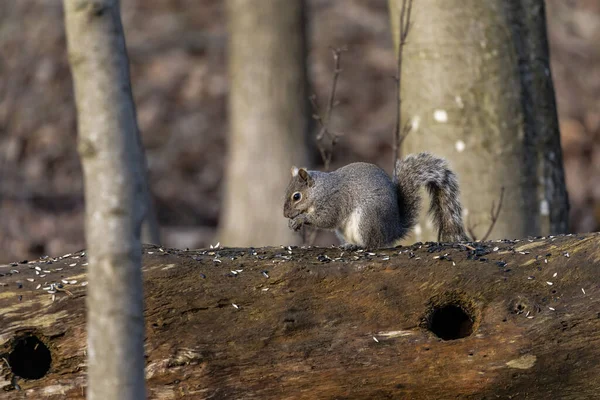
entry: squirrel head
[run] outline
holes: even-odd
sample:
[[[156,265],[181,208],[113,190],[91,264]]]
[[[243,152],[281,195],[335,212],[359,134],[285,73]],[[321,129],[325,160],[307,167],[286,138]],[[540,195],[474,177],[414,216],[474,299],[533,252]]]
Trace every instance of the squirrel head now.
[[[310,172],[303,168],[292,167],[291,172],[292,176],[286,191],[286,197],[284,205],[284,216],[287,218],[293,218],[308,211],[311,205],[310,193],[310,189],[314,186],[315,182],[313,177],[311,177]]]

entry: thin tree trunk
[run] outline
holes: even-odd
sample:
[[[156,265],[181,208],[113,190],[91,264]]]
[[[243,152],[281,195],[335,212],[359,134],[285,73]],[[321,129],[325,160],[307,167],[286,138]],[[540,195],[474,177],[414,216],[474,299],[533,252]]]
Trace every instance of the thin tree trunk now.
[[[73,75],[78,116],[79,143],[78,148],[84,172],[86,207],[86,237],[89,261],[89,284],[87,292],[87,324],[88,386],[87,395],[89,399],[145,399],[143,342],[144,338],[140,237],[142,222],[146,211],[145,200],[147,192],[145,187],[142,150],[140,146],[134,105],[132,97],[126,48],[118,0],[65,0],[65,20],[70,61]]]
[[[419,120],[418,128],[405,139],[405,153],[427,150],[447,158],[459,176],[467,224],[479,239],[489,226],[491,205],[499,203],[501,191],[505,188],[501,211],[491,236],[508,238],[562,232],[566,229],[566,199],[556,113],[549,70],[543,18],[538,1],[535,9],[497,0],[452,0],[441,2],[433,0],[421,0],[414,3],[411,18],[413,22],[404,51],[402,78],[403,117],[407,120]],[[416,231],[418,240],[435,240],[434,228],[423,215]],[[402,0],[389,0],[394,38],[397,44],[398,7]]]
[[[283,214],[283,197],[292,165],[304,165],[306,161],[306,137],[307,129],[306,106],[306,59],[304,25],[304,1],[272,0],[261,0],[259,5],[255,0],[227,0],[227,11],[229,34],[229,71],[230,79],[229,114],[230,125],[229,140],[229,158],[227,166],[224,203],[221,215],[220,240],[229,246],[295,244],[299,238],[289,229]]]

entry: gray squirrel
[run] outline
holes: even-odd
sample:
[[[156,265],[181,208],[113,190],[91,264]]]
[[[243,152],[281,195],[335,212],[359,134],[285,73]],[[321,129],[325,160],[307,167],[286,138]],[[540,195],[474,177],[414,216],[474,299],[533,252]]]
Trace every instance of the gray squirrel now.
[[[372,249],[391,246],[407,235],[417,222],[421,200],[419,190],[422,185],[427,188],[431,198],[430,212],[438,229],[438,241],[451,242],[468,240],[463,227],[461,204],[459,198],[459,187],[456,175],[449,167],[446,160],[427,153],[411,154],[396,163],[395,178],[390,178],[387,173],[376,165],[362,162],[352,163],[331,172],[322,172],[293,167],[291,180],[287,188],[284,206],[284,216],[289,219],[289,227],[297,232],[304,224],[321,229],[334,230],[345,248],[367,248]]]

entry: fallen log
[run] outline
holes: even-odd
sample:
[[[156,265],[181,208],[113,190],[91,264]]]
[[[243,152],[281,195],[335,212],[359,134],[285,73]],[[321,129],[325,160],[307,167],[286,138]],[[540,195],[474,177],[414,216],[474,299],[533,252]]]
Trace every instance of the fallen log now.
[[[600,233],[464,245],[431,243],[374,251],[344,251],[337,248],[302,248],[218,249],[187,251],[146,246],[144,252],[146,339],[146,372],[149,399],[485,399],[497,398],[562,399],[597,399],[600,383]],[[83,399],[85,394],[86,351],[85,330],[85,292],[87,260],[83,251],[59,257],[0,266],[0,399]]]

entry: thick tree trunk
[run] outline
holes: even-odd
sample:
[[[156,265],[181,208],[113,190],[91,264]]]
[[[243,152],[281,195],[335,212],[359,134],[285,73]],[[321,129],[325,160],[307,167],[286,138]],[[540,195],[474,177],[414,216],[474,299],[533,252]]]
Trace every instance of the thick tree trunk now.
[[[533,240],[475,243],[475,251],[459,245],[428,244],[369,252],[348,252],[335,248],[278,248],[183,251],[146,247],[143,252],[146,301],[146,376],[150,399],[409,399],[481,399],[485,398],[594,399],[600,388],[600,233],[583,236],[564,236]],[[86,257],[78,253],[55,259],[0,267],[0,360],[0,399],[81,399],[85,390],[85,303]],[[46,294],[45,284],[67,281],[58,293]]]
[[[244,246],[273,245],[298,242],[298,236],[288,229],[287,221],[283,216],[283,197],[292,165],[305,165],[307,123],[306,112],[306,59],[304,29],[303,1],[273,0],[262,0],[259,7],[255,0],[227,0],[229,35],[230,107],[229,158],[227,166],[224,203],[221,215],[219,240],[228,245]]]
[[[87,354],[89,384],[87,394],[89,399],[145,399],[143,344],[144,334],[140,244],[141,229],[149,198],[145,177],[143,154],[139,139],[134,105],[131,91],[128,62],[118,0],[65,0],[65,20],[70,60],[74,82],[78,116],[79,150],[84,173],[86,208],[86,231],[90,268],[87,302],[88,313],[87,348],[82,341],[81,355]]]
[[[410,133],[405,142],[404,154],[426,150],[448,158],[459,176],[467,225],[473,226],[476,236],[481,237],[490,224],[490,208],[500,200],[501,188],[505,188],[500,215],[491,237],[511,238],[566,231],[568,208],[563,174],[559,134],[549,64],[542,0],[528,0],[526,5],[494,0],[444,1],[420,0],[414,2],[411,18],[413,22],[404,51],[402,76],[403,124],[412,120],[417,128]],[[428,240],[437,237],[433,227],[424,216],[416,230],[418,240]],[[389,0],[395,41],[397,46],[399,6],[403,0]]]
[[[569,207],[565,181],[559,127],[553,83],[551,78],[549,50],[547,36],[545,5],[544,0],[524,0],[517,2],[506,2],[508,14],[512,16],[511,31],[519,59],[520,77],[522,90],[521,99],[525,113],[525,126],[530,132],[525,135],[533,140],[525,149],[530,155],[528,160],[538,161],[527,165],[540,176],[537,197],[540,201],[540,223],[542,232],[554,234],[567,232]]]

